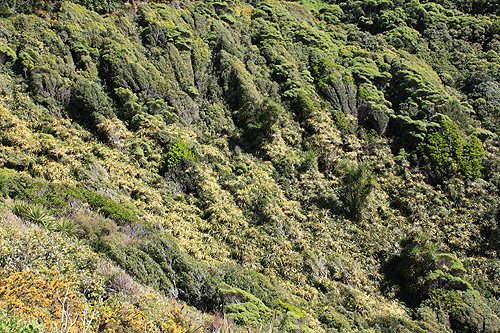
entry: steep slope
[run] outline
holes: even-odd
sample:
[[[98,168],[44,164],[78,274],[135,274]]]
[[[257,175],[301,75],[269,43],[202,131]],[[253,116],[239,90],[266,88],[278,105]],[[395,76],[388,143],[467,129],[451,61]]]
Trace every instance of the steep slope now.
[[[201,317],[198,312],[227,314],[240,330],[376,332],[496,332],[500,330],[497,221],[500,153],[498,149],[498,18],[493,11],[481,12],[476,3],[363,1],[349,2],[198,2],[148,3],[31,1],[21,6],[14,0],[0,8],[0,155],[0,186],[4,208],[1,240],[54,235],[63,252],[69,246],[108,266],[127,282],[107,281],[104,266],[55,266],[64,279],[75,273],[99,287],[75,286],[74,299],[96,310],[92,330],[142,331],[143,324],[160,331],[216,330],[229,323]],[[47,277],[53,264],[28,257],[18,265],[13,251],[1,253],[2,277],[34,271]],[[135,307],[145,314],[133,325],[118,310]],[[155,304],[176,319],[167,325],[149,304]],[[25,315],[11,303],[11,312],[26,319],[42,319],[38,314]],[[178,312],[177,300],[194,307]],[[13,237],[13,224],[25,225]],[[142,298],[148,291],[154,296],[150,303]],[[0,290],[0,300],[8,301]]]

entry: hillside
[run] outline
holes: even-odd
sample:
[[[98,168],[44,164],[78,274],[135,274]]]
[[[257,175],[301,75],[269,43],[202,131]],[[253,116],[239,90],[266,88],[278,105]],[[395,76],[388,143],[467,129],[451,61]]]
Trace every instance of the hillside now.
[[[7,0],[0,4],[0,305],[0,330],[4,332],[417,332],[500,332],[500,238],[498,226],[500,219],[500,12],[497,1],[338,0],[270,1],[183,1]]]

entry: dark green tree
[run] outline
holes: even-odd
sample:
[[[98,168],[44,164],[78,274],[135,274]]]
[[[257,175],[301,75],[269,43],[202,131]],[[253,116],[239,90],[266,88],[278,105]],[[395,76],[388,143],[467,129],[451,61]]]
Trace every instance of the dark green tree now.
[[[348,163],[342,163],[341,180],[342,186],[340,190],[341,196],[349,216],[350,217],[356,220],[360,219],[363,212],[366,207],[368,197],[375,186],[375,176],[369,169],[365,163],[358,164]]]
[[[470,136],[467,142],[460,132],[458,125],[447,119],[442,119],[440,122],[441,126],[440,130],[428,135],[423,143],[418,146],[418,149],[423,156],[425,161],[429,164],[432,175],[437,179],[456,177],[462,177],[472,179],[481,177],[482,163],[482,159],[485,154],[481,141],[476,136]]]

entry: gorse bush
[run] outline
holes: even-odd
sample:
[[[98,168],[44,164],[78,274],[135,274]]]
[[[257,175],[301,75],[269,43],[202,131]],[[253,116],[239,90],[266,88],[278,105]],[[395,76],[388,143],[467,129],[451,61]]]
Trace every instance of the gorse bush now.
[[[80,244],[73,238],[63,237],[55,233],[50,234],[45,230],[24,225],[18,220],[13,220],[8,213],[2,213],[2,224],[0,231],[1,264],[0,279],[2,283],[0,290],[0,305],[10,318],[18,318],[23,321],[1,321],[10,327],[30,330],[29,323],[40,323],[32,325],[33,331],[54,331],[81,332],[122,328],[133,331],[140,331],[146,326],[153,330],[165,332],[188,332],[203,326],[204,319],[191,309],[161,295],[155,290],[141,286],[122,270],[108,261],[104,261],[87,247]]]
[[[92,323],[92,318],[86,316],[86,312],[89,311],[88,305],[77,300],[74,286],[65,277],[57,275],[57,271],[47,272],[54,275],[49,278],[31,271],[17,272],[3,270],[0,274],[2,281],[2,286],[0,289],[0,302],[3,308],[15,315],[27,320],[38,318],[42,323],[44,330],[48,330],[63,329],[66,315],[70,323],[74,323],[72,330],[87,330]]]

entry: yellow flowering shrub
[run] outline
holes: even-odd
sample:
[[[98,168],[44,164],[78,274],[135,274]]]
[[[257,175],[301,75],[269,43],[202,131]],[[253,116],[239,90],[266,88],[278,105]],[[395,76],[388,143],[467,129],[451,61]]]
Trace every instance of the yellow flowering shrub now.
[[[99,308],[100,314],[100,330],[106,332],[142,332],[146,331],[151,332],[173,333],[195,332],[197,328],[204,326],[207,318],[184,304],[180,305],[177,301],[163,296],[152,288],[143,286],[135,281],[121,269],[106,261],[102,261],[96,269],[108,280],[106,289],[111,290],[109,299]]]
[[[45,330],[63,333],[97,330],[108,332],[157,332],[174,333],[193,332],[204,325],[206,318],[193,309],[163,296],[152,288],[141,286],[120,268],[105,260],[101,259],[87,247],[80,244],[76,241],[34,226],[25,224],[9,211],[0,209],[0,309],[4,309],[10,315],[28,322],[39,322]]]
[[[146,331],[151,332],[176,333],[193,332],[196,327],[192,327],[194,323],[188,320],[187,313],[189,310],[184,306],[179,306],[174,302],[170,304],[165,302],[158,303],[158,299],[153,295],[147,295],[141,298],[137,303],[132,304],[125,300],[115,300],[109,305],[103,308],[101,319],[103,332],[142,332]],[[200,323],[199,327],[203,326]]]
[[[18,271],[4,269],[0,270],[0,308],[6,309],[11,315],[19,317],[25,320],[35,320],[42,324],[44,329],[71,332],[84,332],[92,326],[94,317],[90,306],[87,302],[83,301],[76,291],[76,284],[73,276],[62,276],[55,267],[43,274],[32,270]]]

